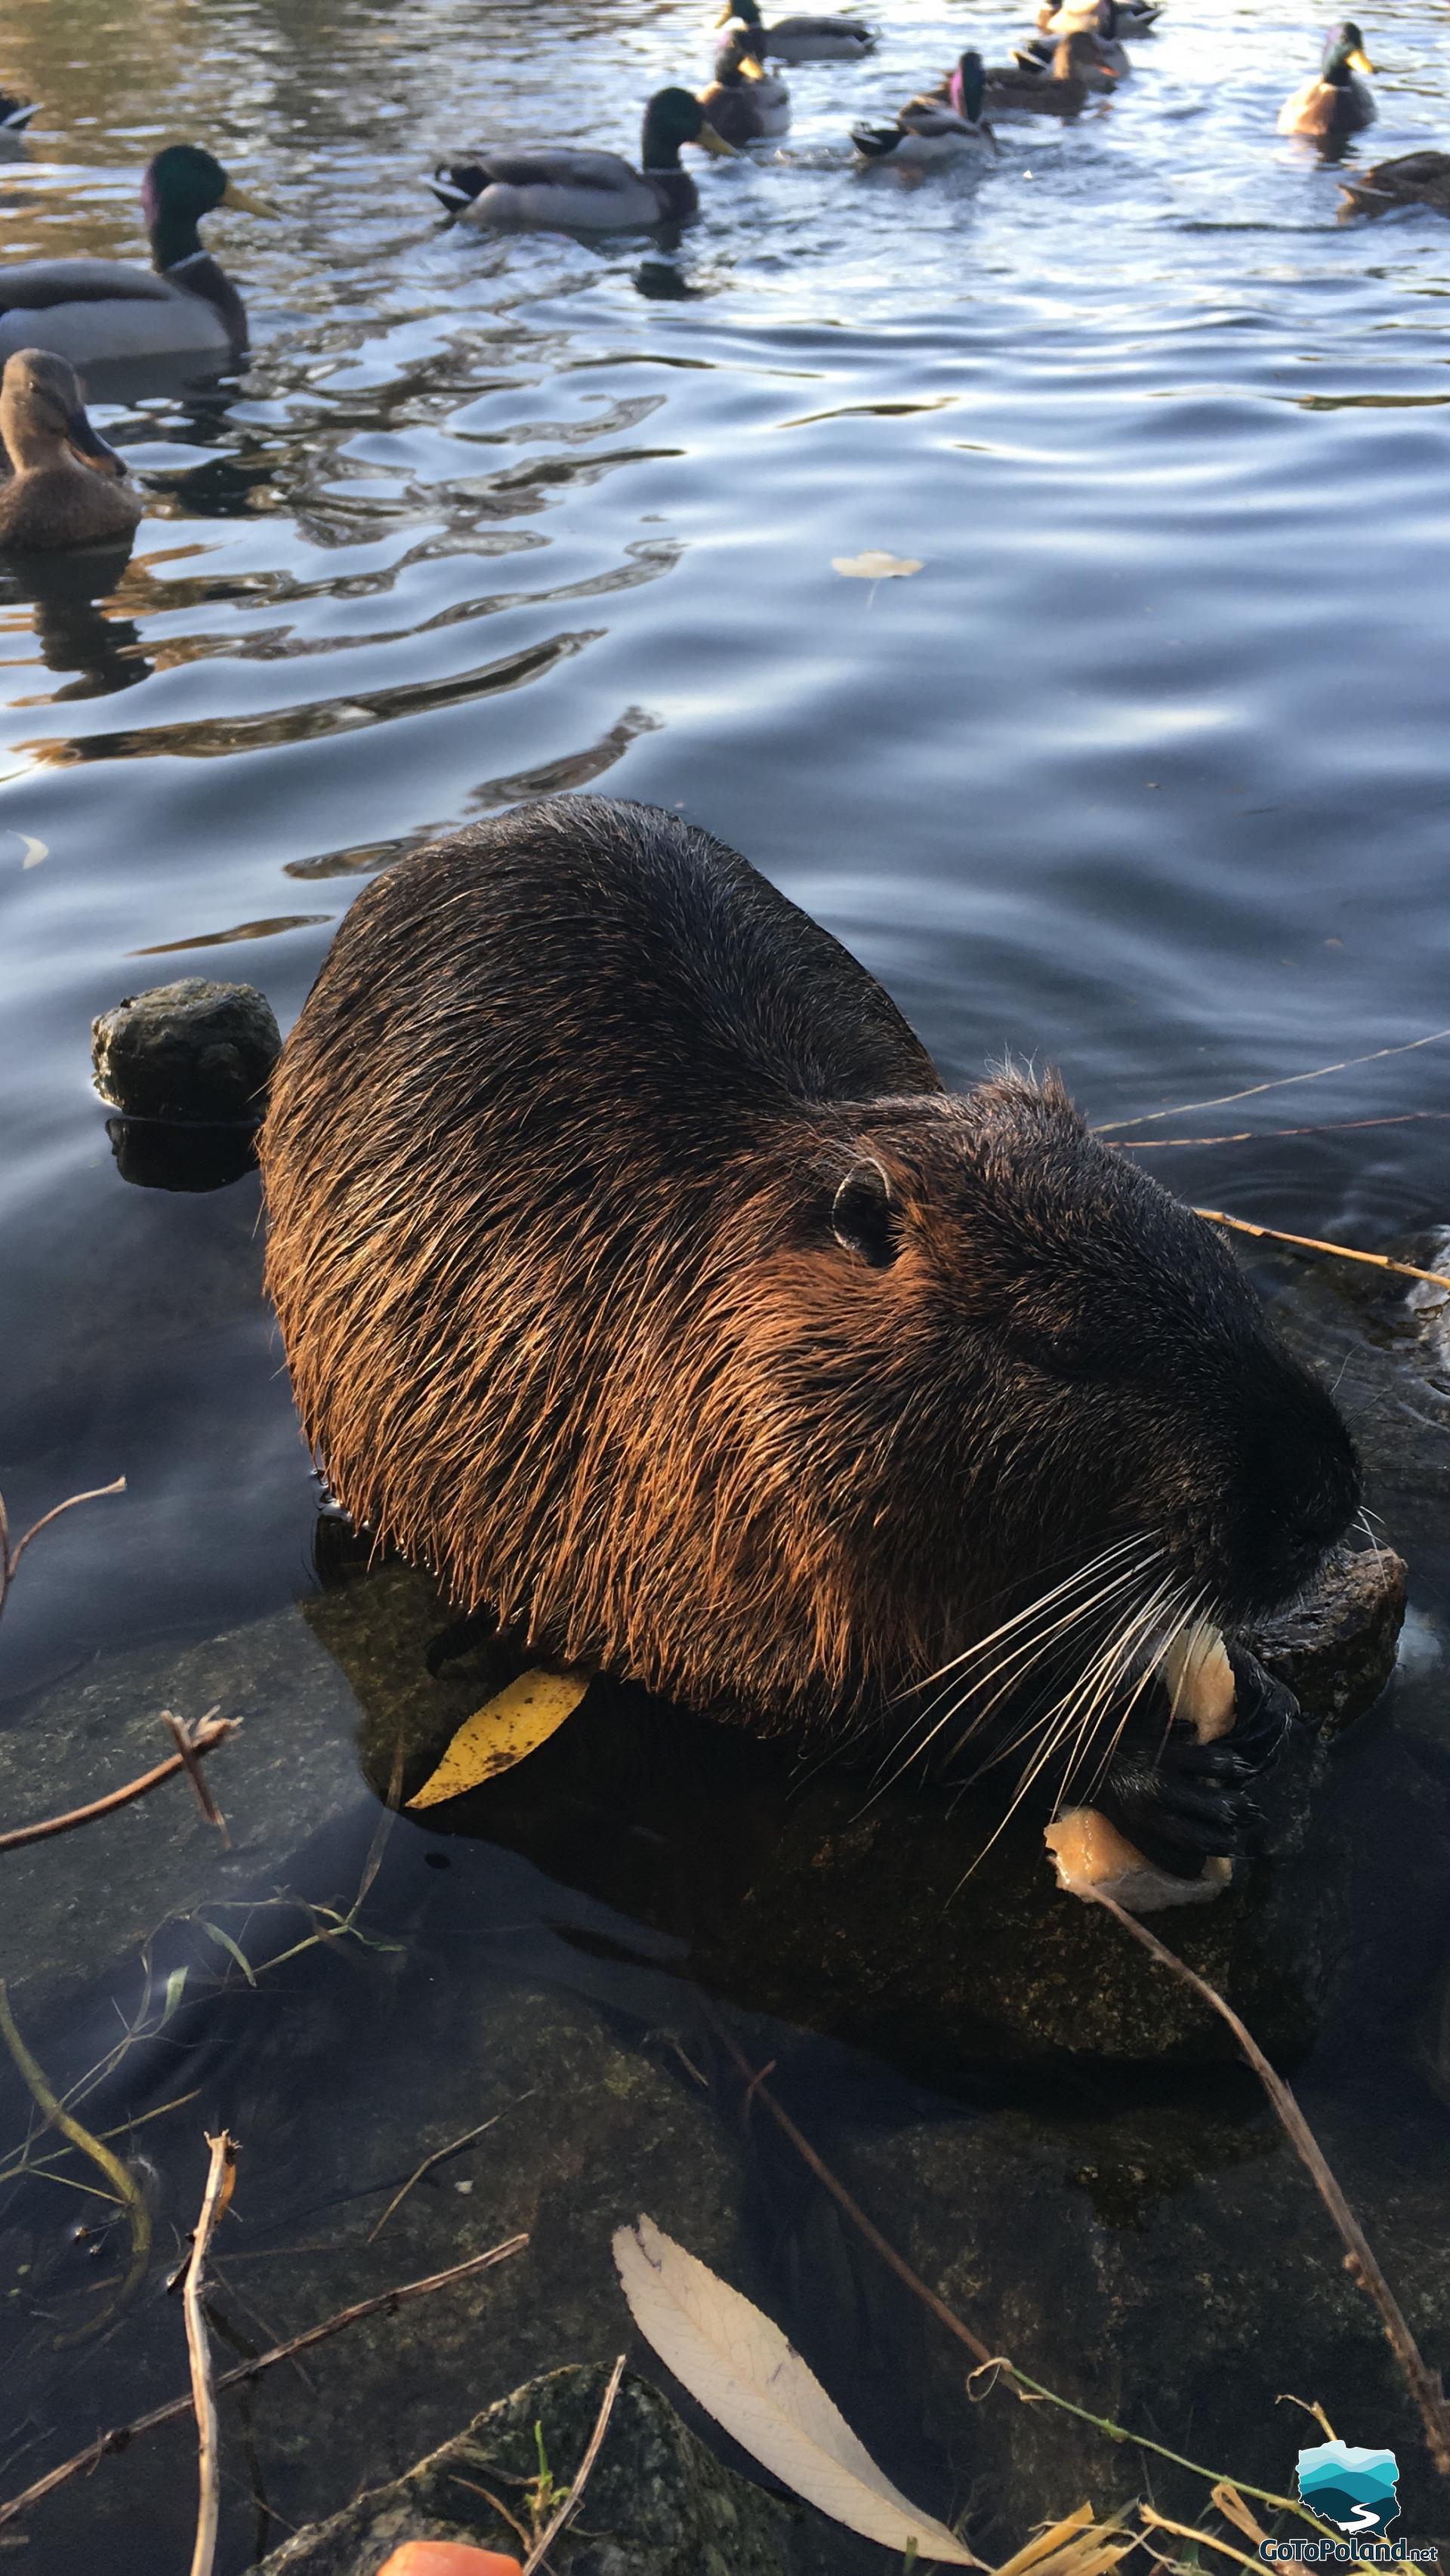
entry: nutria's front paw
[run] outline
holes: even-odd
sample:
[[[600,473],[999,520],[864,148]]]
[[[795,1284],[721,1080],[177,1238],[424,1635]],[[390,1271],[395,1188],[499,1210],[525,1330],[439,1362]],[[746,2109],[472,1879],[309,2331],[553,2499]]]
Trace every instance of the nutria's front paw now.
[[[1273,1763],[1300,1712],[1292,1693],[1271,1678],[1246,1649],[1228,1648],[1236,1685],[1234,1726],[1225,1737],[1203,1745],[1182,1729],[1173,1729],[1157,1747],[1124,1751],[1114,1764],[1097,1805],[1148,1859],[1176,1876],[1194,1877],[1210,1856],[1242,1857],[1259,1813],[1248,1793],[1249,1785]]]

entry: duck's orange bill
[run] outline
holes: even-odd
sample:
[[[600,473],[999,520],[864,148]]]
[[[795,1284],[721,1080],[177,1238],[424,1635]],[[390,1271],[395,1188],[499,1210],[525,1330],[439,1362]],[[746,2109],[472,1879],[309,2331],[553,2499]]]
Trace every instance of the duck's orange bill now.
[[[378,2572],[378,2576],[522,2576],[518,2558],[456,2542],[412,2541],[394,2552]]]

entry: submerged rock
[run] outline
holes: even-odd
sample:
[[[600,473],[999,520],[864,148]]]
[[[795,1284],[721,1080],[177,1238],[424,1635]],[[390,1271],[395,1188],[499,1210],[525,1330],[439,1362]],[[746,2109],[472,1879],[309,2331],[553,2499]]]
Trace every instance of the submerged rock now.
[[[1211,2010],[1134,1948],[1116,1923],[1058,1892],[1035,1819],[1000,1833],[1001,1793],[959,1798],[902,1780],[887,1789],[838,1766],[798,1775],[791,1753],[602,1680],[557,1734],[513,1771],[427,1815],[432,1831],[485,1837],[525,1854],[547,1873],[685,1941],[690,1972],[730,2001],[859,2046],[938,2079],[980,2066],[1033,2070],[1073,2061],[1200,2064],[1234,2058],[1235,2042]],[[1308,1825],[1325,1752],[1302,1730],[1264,1785],[1265,1849],[1222,1900],[1174,1923],[1174,1946],[1238,2007],[1275,2059],[1288,2064],[1307,2050],[1345,1934],[1333,1837]],[[396,1563],[325,1594],[307,1610],[315,1630],[342,1662],[365,1710],[364,1765],[381,1790],[401,1743],[406,1796],[420,1784],[456,1725],[520,1668],[515,1651],[486,1633],[470,1643],[423,1577]],[[1368,1706],[1388,1671],[1403,1607],[1403,1567],[1386,1553],[1335,1565],[1324,1590],[1263,1647],[1315,1711],[1331,1706],[1341,1723]]]
[[[550,2559],[562,2576],[795,2576],[841,2564],[822,2555],[821,2539],[805,2531],[806,2512],[767,2494],[720,2464],[657,2391],[630,2373],[623,2380],[575,2522],[551,2548]],[[500,2492],[523,2520],[523,2501],[538,2470],[537,2423],[551,2471],[561,2484],[571,2478],[586,2448],[604,2396],[609,2371],[603,2365],[562,2369],[530,2382],[485,2411],[463,2432],[391,2484],[371,2489],[327,2522],[302,2532],[262,2562],[261,2576],[373,2576],[389,2550],[415,2539],[457,2540],[519,2553],[520,2538],[483,2491]]]
[[[282,1045],[275,1017],[264,996],[252,986],[188,978],[126,998],[91,1024],[94,1079],[103,1099],[130,1117],[175,1122],[257,1122],[264,1108],[266,1088]]]

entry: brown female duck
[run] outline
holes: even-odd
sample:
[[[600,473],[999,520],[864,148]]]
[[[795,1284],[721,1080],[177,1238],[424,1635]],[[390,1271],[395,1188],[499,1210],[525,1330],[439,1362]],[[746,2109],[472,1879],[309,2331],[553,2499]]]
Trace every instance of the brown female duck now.
[[[45,350],[27,349],[10,354],[0,383],[0,435],[12,470],[0,484],[0,545],[22,551],[50,551],[102,545],[130,535],[142,515],[142,498],[126,478],[124,464],[90,424],[75,374],[66,359]]]

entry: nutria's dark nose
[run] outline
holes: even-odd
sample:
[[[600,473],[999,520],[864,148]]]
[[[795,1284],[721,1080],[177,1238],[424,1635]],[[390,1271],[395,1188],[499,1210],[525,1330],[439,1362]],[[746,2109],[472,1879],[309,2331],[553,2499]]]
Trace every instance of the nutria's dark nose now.
[[[1266,1608],[1289,1597],[1314,1575],[1326,1554],[1345,1534],[1361,1502],[1361,1481],[1353,1444],[1341,1417],[1316,1383],[1307,1380],[1297,1389],[1299,1400],[1261,1420],[1243,1463],[1240,1502],[1231,1544],[1235,1592]]]

